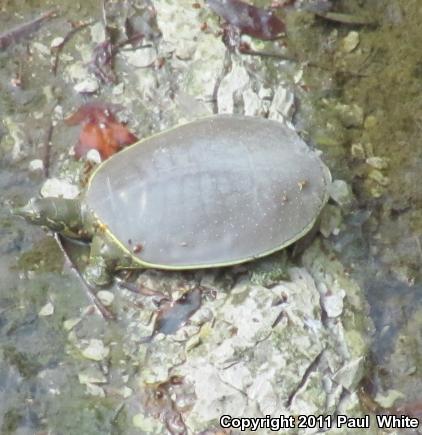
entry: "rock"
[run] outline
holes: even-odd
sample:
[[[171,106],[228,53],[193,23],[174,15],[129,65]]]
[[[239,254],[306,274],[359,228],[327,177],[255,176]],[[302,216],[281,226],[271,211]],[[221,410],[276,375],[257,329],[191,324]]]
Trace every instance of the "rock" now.
[[[368,130],[372,129],[378,126],[378,119],[373,115],[368,115],[365,119],[364,123],[364,127],[367,131]]]
[[[387,186],[390,182],[389,178],[385,176],[384,175],[382,172],[377,169],[373,169],[369,172],[368,177],[368,178],[374,181],[381,186]]]
[[[50,48],[56,48],[60,46],[64,42],[64,38],[62,37],[56,37],[51,41]]]
[[[90,29],[92,42],[96,43],[97,44],[104,42],[106,38],[106,33],[104,25],[100,20],[90,27]]]
[[[330,294],[322,296],[322,303],[328,317],[333,318],[337,317],[341,315],[343,311],[343,300],[346,292],[342,291],[336,294]]]
[[[353,194],[350,186],[343,180],[334,180],[328,188],[329,195],[337,204],[341,206],[345,206],[350,205],[353,199]]]
[[[133,416],[132,421],[133,426],[141,430],[141,433],[150,434],[154,434],[165,433],[166,431],[165,427],[158,420],[140,413]]]
[[[34,172],[39,172],[44,170],[44,165],[42,160],[40,159],[35,159],[31,161],[30,162],[28,166],[29,171]]]
[[[70,331],[82,320],[79,316],[78,318],[74,318],[68,319],[63,322],[63,326],[66,331]]]
[[[360,143],[356,143],[351,145],[351,154],[353,158],[359,159],[363,160],[365,157],[365,150],[362,144]]]
[[[359,34],[358,32],[354,31],[350,31],[346,37],[344,37],[341,43],[341,50],[346,53],[350,53],[351,52],[358,46],[360,41]]]
[[[228,291],[220,292],[217,298],[204,301],[204,307],[212,316],[206,316],[198,333],[186,342],[175,343],[176,338],[170,335],[154,340],[146,358],[139,361],[143,368],[139,384],[141,391],[145,382],[164,381],[171,374],[181,376],[188,385],[192,385],[196,399],[191,409],[183,415],[189,432],[198,433],[210,427],[223,414],[257,416],[321,412],[332,414],[338,409],[357,409],[359,402],[356,395],[341,392],[355,387],[362,377],[361,364],[369,343],[364,334],[370,326],[361,289],[347,277],[340,263],[314,243],[303,255],[304,267],[288,267],[290,280],[279,279],[269,289],[251,282],[248,276],[239,279],[236,285]],[[210,279],[208,272],[202,280]],[[214,286],[219,284],[212,279]]]
[[[99,397],[105,397],[105,393],[102,387],[99,386],[94,384],[87,383],[86,386],[86,390],[89,395]]]
[[[91,339],[88,345],[82,352],[82,354],[85,358],[90,359],[96,361],[100,361],[107,357],[109,353],[109,348],[105,346],[104,345],[102,341],[98,339]]]
[[[47,303],[47,304],[42,307],[38,314],[40,315],[38,316],[44,317],[52,315],[54,312],[54,305],[50,302]]]
[[[87,153],[86,156],[86,160],[91,162],[95,164],[100,164],[101,162],[101,156],[98,150],[94,149],[90,149]]]
[[[103,384],[107,382],[107,379],[101,371],[96,367],[88,367],[88,368],[78,374],[78,378],[80,383],[83,384]]]
[[[87,78],[81,82],[77,83],[74,87],[74,90],[79,93],[84,94],[92,94],[98,91],[99,87],[99,85],[98,81],[94,78],[90,77],[91,78]]]
[[[135,67],[140,68],[145,68],[153,65],[157,57],[157,53],[155,47],[146,47],[144,48],[138,48],[137,50],[131,51],[122,52],[121,55],[124,59],[127,62]]]
[[[366,163],[370,166],[376,169],[381,170],[388,168],[388,159],[382,157],[372,156],[374,157],[369,157],[366,159]]]
[[[332,205],[328,203],[324,208],[321,213],[320,220],[320,227],[319,229],[322,235],[327,238],[333,235],[338,235],[340,231],[341,224],[343,219],[341,209],[337,206]]]
[[[232,69],[222,80],[218,89],[217,98],[219,113],[228,113],[230,114],[234,112],[235,104],[235,98],[243,93],[247,89],[250,82],[249,76],[243,65],[235,63]]]
[[[61,197],[71,199],[76,198],[79,194],[80,191],[78,187],[64,180],[56,178],[50,178],[46,180],[41,189],[41,196],[46,197]]]
[[[341,122],[346,128],[350,128],[354,127],[357,128],[362,126],[364,117],[363,110],[361,107],[356,104],[349,105],[341,104],[337,104],[335,108]]]
[[[284,85],[279,85],[276,90],[270,107],[268,118],[271,119],[286,123],[287,122],[291,122],[293,114],[295,109],[294,102],[294,93]]]
[[[97,292],[96,295],[103,305],[108,306],[109,306],[113,303],[114,299],[114,295],[112,292],[105,290],[101,290]]]

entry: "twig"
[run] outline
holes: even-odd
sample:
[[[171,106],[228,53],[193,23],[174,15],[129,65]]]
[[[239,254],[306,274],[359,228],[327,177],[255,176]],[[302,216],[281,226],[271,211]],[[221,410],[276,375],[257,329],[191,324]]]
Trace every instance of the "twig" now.
[[[84,23],[74,28],[65,36],[63,40],[56,48],[56,53],[55,58],[52,69],[53,74],[56,75],[58,67],[59,59],[60,54],[64,46],[76,33],[85,28],[95,23],[95,21],[90,21],[86,23]]]
[[[43,153],[42,157],[44,174],[45,178],[48,178],[49,174],[50,159],[51,147],[51,142],[53,130],[54,128],[52,120],[50,120],[50,123],[47,131],[46,134],[43,145]]]
[[[62,236],[55,232],[54,237],[60,248],[64,256],[71,266],[76,273],[80,280],[83,284],[87,295],[91,301],[92,301],[103,318],[110,320],[115,320],[115,316],[103,305],[96,295],[93,288],[88,284],[81,273],[74,264],[65,248],[64,247],[62,241]]]
[[[4,50],[12,44],[18,42],[19,40],[29,36],[34,32],[40,29],[41,25],[46,21],[52,18],[56,15],[56,10],[51,10],[44,13],[38,17],[28,22],[22,24],[12,29],[0,34],[0,50]]]

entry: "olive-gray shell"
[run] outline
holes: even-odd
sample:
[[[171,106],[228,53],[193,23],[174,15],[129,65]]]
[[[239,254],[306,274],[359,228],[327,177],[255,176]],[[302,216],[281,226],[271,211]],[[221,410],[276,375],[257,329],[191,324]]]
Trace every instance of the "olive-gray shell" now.
[[[327,199],[327,184],[331,181],[329,172],[316,153],[307,146],[294,131],[277,122],[259,118],[221,115],[202,119],[169,130],[136,143],[104,162],[92,176],[85,197],[87,206],[108,228],[113,236],[132,253],[143,247],[134,256],[147,265],[171,269],[191,268],[235,264],[268,254],[292,243],[303,235],[311,228]]]

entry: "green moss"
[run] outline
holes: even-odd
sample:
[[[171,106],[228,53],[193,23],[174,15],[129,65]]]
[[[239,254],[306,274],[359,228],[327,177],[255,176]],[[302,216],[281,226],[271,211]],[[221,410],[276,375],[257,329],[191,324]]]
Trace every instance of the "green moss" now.
[[[62,271],[64,259],[59,247],[53,237],[47,237],[34,244],[32,249],[21,254],[18,260],[17,266],[21,271],[54,272],[58,272]]]

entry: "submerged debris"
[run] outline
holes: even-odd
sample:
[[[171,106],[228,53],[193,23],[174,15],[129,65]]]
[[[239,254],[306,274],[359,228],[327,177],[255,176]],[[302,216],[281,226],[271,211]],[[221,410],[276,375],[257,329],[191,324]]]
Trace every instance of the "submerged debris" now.
[[[78,32],[91,25],[94,24],[94,21],[90,21],[85,23],[80,24],[75,27],[63,38],[55,38],[52,42],[51,48],[55,51],[55,57],[52,69],[53,74],[56,75],[57,73],[60,55],[60,54],[64,47]]]
[[[192,315],[200,308],[202,299],[202,289],[198,287],[183,294],[180,298],[175,301],[166,301],[162,307],[160,307],[155,320],[152,334],[149,336],[141,339],[142,342],[150,342],[156,334],[161,333],[165,335],[174,334],[181,326],[185,324]]]
[[[224,19],[229,25],[233,26],[239,30],[241,34],[246,34],[264,40],[271,40],[280,36],[285,30],[285,24],[277,17],[273,11],[267,10],[251,5],[240,0],[206,0],[206,4],[218,15]]]
[[[96,102],[92,102],[82,106],[73,114],[65,120],[66,124],[71,126],[79,124],[82,124],[82,129],[80,133],[79,140],[75,148],[75,154],[78,159],[84,156],[89,150],[93,149],[98,151],[103,161],[126,146],[132,144],[138,140],[136,136],[130,132],[128,128],[118,121],[112,110],[116,110],[117,107],[104,103]]]
[[[40,29],[41,25],[46,21],[52,18],[56,15],[56,10],[51,10],[44,13],[37,18],[33,20],[26,23],[20,25],[10,30],[3,32],[0,36],[0,51],[8,48],[11,44],[18,43],[20,40],[30,36],[31,34]]]
[[[372,25],[376,24],[375,20],[360,16],[347,14],[343,13],[329,12],[315,12],[316,15],[324,19],[342,24],[351,25]]]

